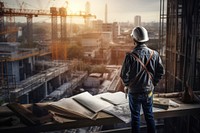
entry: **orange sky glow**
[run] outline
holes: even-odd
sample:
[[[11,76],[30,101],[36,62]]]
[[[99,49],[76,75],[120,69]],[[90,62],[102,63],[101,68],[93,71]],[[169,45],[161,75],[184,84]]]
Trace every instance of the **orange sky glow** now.
[[[49,10],[50,6],[63,7],[67,7],[68,13],[77,13],[80,11],[85,11],[85,5],[87,1],[90,2],[90,13],[96,15],[98,20],[99,19],[104,20],[105,18],[105,5],[107,2],[108,12],[108,22],[115,22],[113,21],[120,22],[128,22],[126,21],[133,22],[134,20],[134,16],[139,15],[141,16],[143,22],[158,22],[159,20],[159,2],[160,0],[2,0],[0,1],[4,1],[6,6],[9,7],[19,8],[19,5],[24,1],[23,8],[32,9],[38,9]]]

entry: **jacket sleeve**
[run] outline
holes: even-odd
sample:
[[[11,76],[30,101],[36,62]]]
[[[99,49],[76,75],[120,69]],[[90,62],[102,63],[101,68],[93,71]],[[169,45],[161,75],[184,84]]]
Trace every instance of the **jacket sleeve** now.
[[[131,69],[130,66],[131,68],[130,59],[130,54],[126,54],[126,56],[122,65],[120,76],[125,86],[128,86],[129,85],[130,77],[130,73]]]
[[[161,58],[160,57],[158,54],[157,62],[156,65],[157,63],[155,70],[154,83],[155,87],[156,86],[164,74],[165,73]]]

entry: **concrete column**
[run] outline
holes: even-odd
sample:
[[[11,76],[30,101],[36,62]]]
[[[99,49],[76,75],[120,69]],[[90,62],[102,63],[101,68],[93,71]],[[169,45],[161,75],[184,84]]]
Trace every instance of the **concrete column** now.
[[[45,92],[44,90],[45,96],[44,94],[45,98],[48,94],[48,85],[47,80],[44,84],[45,88]]]
[[[50,84],[49,82],[48,87],[50,94],[53,90],[53,87],[51,83]]]
[[[59,82],[59,86],[61,86],[61,73],[58,77]]]
[[[29,103],[29,93],[27,93],[26,96],[26,101],[28,105]]]

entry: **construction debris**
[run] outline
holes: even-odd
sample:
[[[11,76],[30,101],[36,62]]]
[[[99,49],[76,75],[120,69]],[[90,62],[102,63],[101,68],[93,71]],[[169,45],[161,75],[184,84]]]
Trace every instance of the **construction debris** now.
[[[175,108],[180,106],[181,105],[177,103],[170,99],[164,98],[153,98],[153,106],[159,108],[165,109],[166,110],[170,107],[174,107]]]
[[[199,98],[200,91],[193,91],[193,94],[190,93],[192,92],[189,93],[185,91],[184,92],[180,92],[168,93],[160,93],[154,94],[154,97],[159,98],[179,98],[185,103],[192,103],[196,102],[200,103],[200,96]]]
[[[19,115],[20,120],[25,124],[31,126],[40,124],[52,121],[53,119],[53,115],[51,113],[47,113],[46,115],[46,113],[42,115],[41,114],[41,112],[44,112],[44,110],[40,108],[40,107],[35,105],[35,107],[31,106],[34,108],[34,113],[33,112],[27,108],[22,105],[18,103],[10,103],[12,104],[8,104],[7,107],[13,111],[18,117]],[[38,117],[33,113],[40,114]]]

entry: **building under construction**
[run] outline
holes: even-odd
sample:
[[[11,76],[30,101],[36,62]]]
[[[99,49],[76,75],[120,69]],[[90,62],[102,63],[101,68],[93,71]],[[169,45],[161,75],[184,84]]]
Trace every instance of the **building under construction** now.
[[[165,88],[162,94],[155,94],[155,96],[168,99],[168,104],[155,104],[162,109],[155,110],[154,115],[156,119],[156,127],[158,132],[163,133],[172,133],[176,132],[191,133],[198,133],[200,130],[200,97],[199,93],[200,89],[200,0],[194,0],[190,1],[186,0],[160,0],[160,32],[159,51],[162,55],[165,66]],[[11,126],[0,127],[0,131],[7,132],[11,132],[15,131],[24,132],[30,131],[35,132],[44,132],[60,130],[71,129],[93,126],[103,126],[105,130],[108,124],[110,130],[98,131],[104,133],[110,132],[117,133],[126,133],[130,132],[130,126],[124,126],[123,119],[118,119],[120,116],[112,115],[112,113],[107,114],[103,111],[98,112],[96,119],[86,119],[84,117],[72,119],[74,114],[62,114],[63,112],[54,113],[55,117],[53,117],[56,122],[54,123],[38,123],[33,120],[31,120],[30,114],[27,110],[22,109],[27,108],[31,105],[17,105],[18,108],[10,107],[15,113],[18,112],[20,117],[22,117],[22,122],[28,123],[23,125],[23,124],[11,127]],[[0,114],[0,116],[13,114],[13,112],[2,107]],[[51,8],[52,16],[52,23],[56,23],[57,12],[54,12],[55,8]],[[61,43],[65,41],[66,31],[61,31],[63,39],[61,35]],[[57,38],[57,33],[52,33],[53,35],[52,41],[56,43]],[[170,103],[168,98],[174,99],[178,104]],[[115,110],[125,109],[124,106],[116,106]],[[61,14],[61,18],[64,24],[66,14]],[[52,30],[56,32],[57,28],[56,25],[53,25]],[[57,51],[52,57],[58,58]],[[147,126],[144,124],[141,128],[145,130]],[[117,130],[116,127],[125,127]],[[55,45],[55,51],[59,48]],[[60,9],[60,12],[62,13],[64,9]],[[4,58],[3,62],[8,62]],[[43,103],[40,107],[45,107]],[[120,123],[123,125],[115,126]],[[4,26],[0,23],[1,28]],[[27,116],[23,115],[28,112]],[[114,77],[113,81],[117,79]],[[3,36],[1,39],[5,39]],[[94,132],[91,129],[90,132]],[[0,14],[1,16],[1,9]]]
[[[94,15],[82,13],[76,14],[68,14],[65,7],[58,8],[56,7],[50,7],[50,10],[41,10],[19,8],[11,8],[5,7],[4,2],[0,2],[0,48],[1,46],[0,55],[0,68],[1,70],[0,75],[1,82],[0,84],[1,92],[5,97],[1,96],[1,99],[8,99],[5,101],[10,101],[12,93],[12,91],[18,88],[24,88],[20,90],[24,92],[15,92],[13,93],[16,100],[21,103],[26,103],[30,100],[32,96],[36,99],[40,100],[48,95],[48,91],[41,91],[40,85],[41,85],[48,90],[49,86],[47,82],[46,87],[43,83],[44,79],[52,80],[52,79],[60,76],[65,72],[69,71],[68,67],[70,66],[65,62],[67,59],[67,25],[66,21],[67,17],[81,17],[87,19],[91,17],[95,17]],[[39,48],[34,45],[33,34],[33,19],[40,16],[45,16],[51,18],[51,41],[45,42]],[[64,65],[63,68],[60,66],[58,71],[51,72],[47,72],[45,76],[43,70],[47,69],[40,69],[38,74],[36,68],[36,64],[41,64],[40,59],[46,57],[44,56],[49,56],[51,60],[63,60],[63,63],[59,62],[55,63],[44,63],[43,61],[43,66],[48,66],[48,68],[52,68],[55,66]],[[27,21],[26,25],[23,27],[26,31],[23,33],[25,37],[25,46],[21,46],[21,43],[17,42],[16,43],[19,30],[15,22],[15,17],[26,17]],[[54,80],[61,85],[62,78],[57,78],[58,81]],[[36,93],[31,96],[29,94],[29,92]],[[35,79],[34,83],[33,83],[32,79]],[[58,88],[57,84],[54,88]],[[34,92],[30,90],[36,90]],[[40,97],[36,98],[36,95]],[[49,76],[53,78],[48,78]],[[57,22],[60,21],[60,24]],[[60,33],[60,36],[57,34]],[[53,77],[51,76],[53,73]],[[25,83],[30,82],[27,84]],[[32,85],[35,84],[36,86]]]
[[[200,12],[200,6],[199,1],[195,0],[190,2],[185,0],[175,0],[177,1],[167,0],[167,14],[162,14],[162,19],[166,19],[167,23],[166,28],[166,92],[173,92],[182,91],[189,87],[194,91],[198,91],[200,87],[199,81],[200,81],[200,44],[199,36],[200,32],[200,18],[199,20]]]
[[[166,52],[165,50],[166,58],[166,68],[165,81],[166,79],[165,86],[165,92],[185,92],[185,96],[182,96],[184,101],[189,103],[194,101],[194,91],[200,91],[200,0],[187,1],[189,0],[161,0],[160,7],[161,5],[160,20],[160,36],[161,46],[166,46]],[[166,121],[168,127],[169,127],[167,132],[191,132],[196,133],[200,130],[199,128],[200,114],[188,117],[184,117],[180,119],[174,118],[175,119],[170,119]]]

